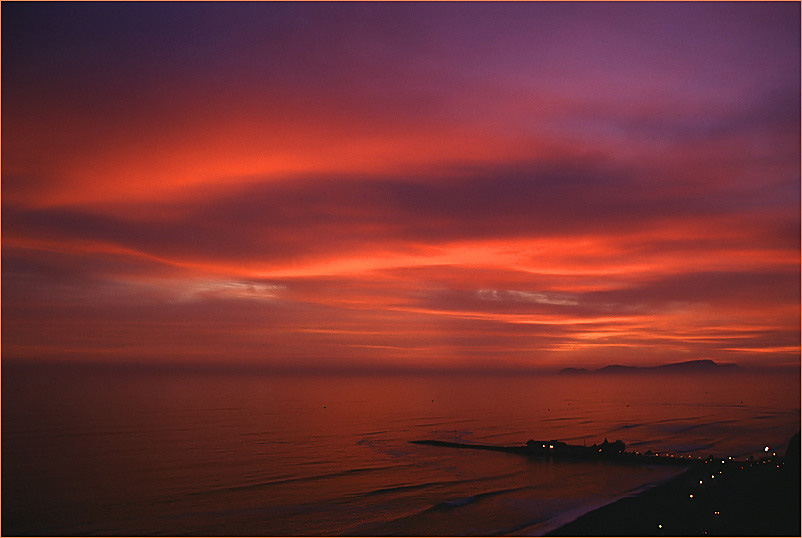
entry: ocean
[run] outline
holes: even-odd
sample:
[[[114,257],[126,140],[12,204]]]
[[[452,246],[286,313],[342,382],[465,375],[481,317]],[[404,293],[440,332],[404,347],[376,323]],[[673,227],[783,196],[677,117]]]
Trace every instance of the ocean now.
[[[510,454],[410,444],[412,440],[430,439],[503,445],[522,444],[529,439],[556,439],[575,444],[623,440],[629,449],[674,452],[678,456],[745,456],[762,454],[766,446],[780,454],[800,425],[800,375],[739,372],[720,375],[409,375],[289,375],[47,367],[9,367],[2,365],[2,535],[12,535],[427,535],[540,535],[592,509],[666,480],[680,471],[678,467],[536,460]]]

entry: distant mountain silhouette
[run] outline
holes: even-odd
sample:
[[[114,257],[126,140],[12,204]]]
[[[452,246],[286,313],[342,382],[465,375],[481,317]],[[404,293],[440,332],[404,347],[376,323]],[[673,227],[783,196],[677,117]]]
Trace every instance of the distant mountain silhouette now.
[[[665,364],[651,367],[642,367],[619,365],[608,365],[593,371],[583,368],[564,368],[559,373],[563,375],[600,374],[658,373],[692,373],[730,371],[738,367],[736,364],[718,364],[711,360],[707,359],[701,360],[694,360],[676,363]]]
[[[632,373],[636,371],[649,370],[653,368],[619,365],[608,365],[595,371],[594,373],[609,373],[613,374],[622,373]]]
[[[569,367],[561,370],[559,374],[570,375],[576,375],[587,374],[594,373],[589,370],[585,368],[573,368]]]

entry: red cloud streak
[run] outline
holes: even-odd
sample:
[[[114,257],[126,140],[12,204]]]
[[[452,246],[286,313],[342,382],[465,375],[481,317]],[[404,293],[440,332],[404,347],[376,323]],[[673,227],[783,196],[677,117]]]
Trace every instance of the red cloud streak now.
[[[221,11],[202,5],[3,5],[3,354],[12,359],[167,361],[264,365],[269,368],[519,369],[615,363],[648,364],[702,358],[759,366],[798,365],[800,348],[799,35],[797,4],[719,5],[595,5],[463,5],[459,14],[449,5],[348,5],[334,13],[329,5],[235,4]]]

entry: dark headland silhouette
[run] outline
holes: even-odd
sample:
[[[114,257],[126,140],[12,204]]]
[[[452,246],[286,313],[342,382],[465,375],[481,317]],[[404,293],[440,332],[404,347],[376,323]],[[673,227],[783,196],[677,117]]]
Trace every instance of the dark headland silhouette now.
[[[699,373],[728,372],[737,369],[737,364],[720,364],[708,359],[694,360],[649,367],[644,367],[620,365],[609,365],[595,370],[591,370],[584,368],[575,368],[569,367],[561,370],[559,374],[566,375],[605,374],[622,374],[657,373]]]

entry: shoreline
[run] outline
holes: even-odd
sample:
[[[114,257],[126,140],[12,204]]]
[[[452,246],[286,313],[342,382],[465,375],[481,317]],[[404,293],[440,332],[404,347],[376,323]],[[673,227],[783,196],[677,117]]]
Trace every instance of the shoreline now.
[[[668,477],[658,482],[645,484],[621,495],[602,502],[596,503],[595,506],[588,506],[581,508],[577,508],[561,514],[542,524],[537,534],[525,534],[529,536],[558,536],[562,529],[569,526],[578,520],[626,499],[639,496],[649,490],[663,486],[669,482],[676,479],[683,474],[689,471],[689,469],[683,469],[679,474]]]
[[[691,459],[677,458],[672,455],[642,454],[609,449],[614,444],[594,445],[590,447],[568,445],[557,441],[529,441],[525,446],[504,446],[471,444],[429,440],[412,443],[453,448],[498,451],[534,458],[606,461],[633,465],[654,464],[686,466],[678,474],[660,483],[644,487],[596,508],[584,510],[574,519],[567,522],[557,521],[550,525],[548,521],[515,530],[514,534],[526,535],[527,528],[544,536],[800,536],[800,477],[799,434],[795,434],[784,457],[772,456],[757,460],[750,458],[744,461],[720,458]],[[567,519],[572,516],[567,513],[555,519]]]
[[[784,466],[756,463],[743,466],[693,467],[670,479],[634,495],[629,495],[586,513],[554,530],[547,531],[543,536],[800,536],[800,486],[799,467],[792,465]]]

